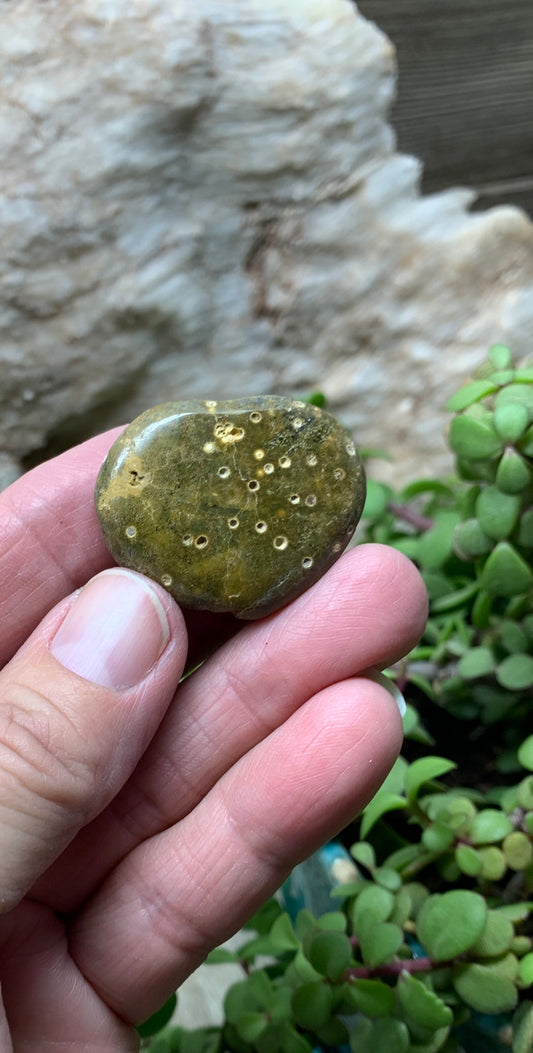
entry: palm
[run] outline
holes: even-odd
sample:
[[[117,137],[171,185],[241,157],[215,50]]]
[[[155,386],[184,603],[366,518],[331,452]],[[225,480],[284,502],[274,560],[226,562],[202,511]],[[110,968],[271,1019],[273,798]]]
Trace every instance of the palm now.
[[[378,686],[356,675],[369,667],[386,665],[407,651],[421,630],[424,616],[423,592],[409,565],[391,550],[366,545],[345,555],[320,583],[290,606],[266,620],[239,627],[232,619],[195,616],[189,623],[189,659],[216,648],[202,666],[177,686],[185,652],[184,646],[162,712],[121,743],[106,765],[116,768],[102,791],[97,780],[84,816],[82,804],[74,834],[17,907],[0,919],[0,981],[16,1050],[55,1048],[122,1051],[138,1048],[132,1024],[151,1014],[212,947],[231,934],[280,883],[290,868],[355,815],[381,782],[398,749],[401,728],[395,707]],[[0,648],[5,663],[44,615],[63,596],[110,563],[92,508],[92,486],[100,462],[114,435],[96,439],[21,480],[4,517],[10,544],[2,545],[0,608],[7,630]],[[23,554],[17,542],[30,507],[37,544]],[[44,547],[55,522],[62,522],[52,562]],[[47,500],[38,499],[45,479]],[[13,605],[13,580],[19,589]]]

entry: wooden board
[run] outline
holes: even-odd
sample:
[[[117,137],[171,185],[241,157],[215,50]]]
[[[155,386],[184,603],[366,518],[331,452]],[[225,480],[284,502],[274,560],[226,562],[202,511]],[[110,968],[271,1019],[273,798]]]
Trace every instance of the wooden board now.
[[[470,185],[479,192],[479,208],[498,203],[514,203],[533,213],[533,0],[439,0],[358,0],[359,11],[385,31],[396,46],[399,76],[397,101],[390,115],[398,137],[398,149],[421,157],[425,166],[423,188],[426,192],[456,185]]]

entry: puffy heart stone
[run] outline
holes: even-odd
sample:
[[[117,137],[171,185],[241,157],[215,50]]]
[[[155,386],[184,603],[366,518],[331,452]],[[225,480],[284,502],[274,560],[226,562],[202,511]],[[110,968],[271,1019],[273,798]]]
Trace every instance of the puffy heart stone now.
[[[100,471],[96,487],[96,507],[106,541],[117,563],[138,570],[159,582],[185,607],[232,612],[240,618],[255,619],[275,611],[314,583],[341,554],[357,525],[365,498],[364,468],[350,436],[331,415],[312,405],[282,397],[266,396],[222,402],[185,401],[162,404],[143,413],[126,428],[110,451]]]

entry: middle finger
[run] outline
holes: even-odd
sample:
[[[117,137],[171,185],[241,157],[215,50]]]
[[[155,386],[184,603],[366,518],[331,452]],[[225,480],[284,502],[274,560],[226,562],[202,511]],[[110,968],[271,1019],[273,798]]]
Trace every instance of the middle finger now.
[[[407,652],[422,632],[425,618],[425,590],[413,565],[396,551],[379,545],[362,545],[346,553],[325,576],[305,594],[272,617],[247,626],[179,687],[177,696],[134,774],[105,812],[86,827],[38,885],[36,892],[57,910],[73,910],[116,863],[138,843],[179,821],[195,806],[228,768],[286,719],[315,692],[374,666],[386,666]]]

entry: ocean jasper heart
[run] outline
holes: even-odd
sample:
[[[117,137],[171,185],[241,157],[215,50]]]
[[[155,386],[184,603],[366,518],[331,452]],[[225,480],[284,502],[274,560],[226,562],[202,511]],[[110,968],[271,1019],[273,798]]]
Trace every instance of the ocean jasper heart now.
[[[228,401],[189,401],[166,403],[144,412],[125,429],[110,451],[100,471],[96,487],[96,507],[106,541],[117,563],[140,571],[163,585],[184,607],[232,612],[240,618],[255,619],[270,613],[302,593],[321,576],[345,548],[359,520],[365,497],[365,478],[362,464],[351,438],[333,417],[316,406],[282,397],[266,396]]]

